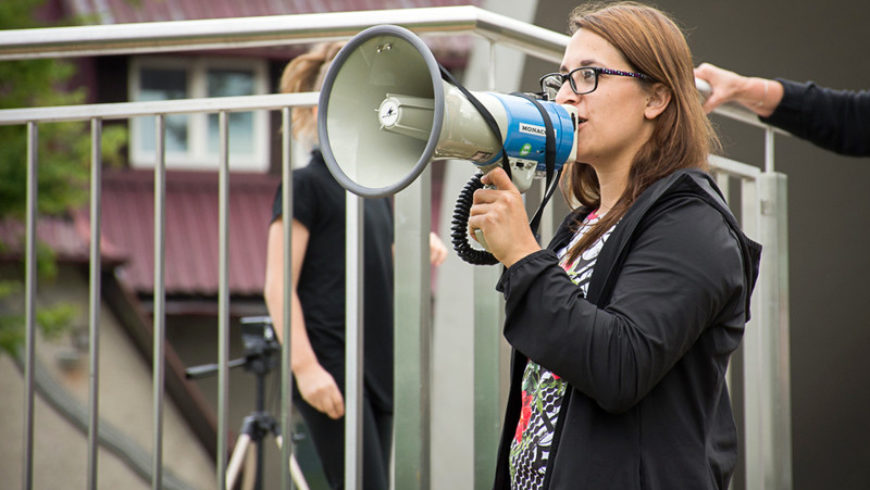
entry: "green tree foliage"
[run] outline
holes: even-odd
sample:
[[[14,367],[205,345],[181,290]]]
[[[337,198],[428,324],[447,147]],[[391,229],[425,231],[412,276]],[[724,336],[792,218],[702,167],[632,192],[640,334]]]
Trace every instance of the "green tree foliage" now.
[[[87,202],[90,171],[91,141],[88,122],[38,124],[38,211],[40,215],[60,215]],[[71,80],[77,69],[72,62],[50,59],[0,61],[0,109],[66,105],[85,103],[85,88],[71,88]],[[26,212],[27,152],[27,128],[23,125],[0,125],[0,220],[8,219],[23,220]],[[13,353],[19,346],[23,338],[23,323],[21,295],[24,270],[21,266],[13,277],[0,277],[0,349]],[[14,29],[42,27],[35,19],[35,13],[45,0],[2,0],[0,4],[0,29]],[[59,331],[75,317],[76,311],[70,304],[40,308],[36,318],[44,333]],[[126,128],[108,125],[103,131],[101,146],[104,161],[111,163],[119,161],[120,150],[126,142]],[[37,255],[40,284],[50,281],[57,272],[53,253],[46,246],[39,246]],[[11,244],[0,243],[0,253],[9,252]]]

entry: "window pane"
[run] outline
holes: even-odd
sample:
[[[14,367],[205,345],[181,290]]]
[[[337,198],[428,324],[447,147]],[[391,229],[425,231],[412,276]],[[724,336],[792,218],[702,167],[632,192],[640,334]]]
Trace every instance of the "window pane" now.
[[[246,70],[212,69],[207,72],[208,97],[216,97],[250,95],[254,95],[254,72]],[[230,154],[247,155],[254,153],[253,113],[249,112],[230,113],[228,122]],[[208,120],[208,152],[214,154],[218,154],[219,136],[218,115],[209,113]]]
[[[143,101],[170,100],[187,98],[187,70],[178,69],[142,68],[140,72],[139,92],[136,96],[136,100]],[[167,152],[188,152],[188,115],[170,115],[165,118],[166,136],[165,144]],[[156,148],[155,117],[142,117],[137,135],[142,151],[153,152]]]
[[[248,155],[253,153],[254,146],[253,123],[253,114],[250,112],[242,113],[230,113],[228,122],[229,138],[229,146],[230,154],[241,154]],[[217,114],[209,114],[208,119],[208,152],[217,155],[219,146],[219,123]]]
[[[207,76],[208,82],[208,97],[236,96],[241,95],[254,95],[254,74],[248,70],[232,70],[210,69]]]
[[[140,93],[144,100],[159,100],[176,99],[185,98],[187,91],[187,75],[186,70],[180,69],[169,69],[143,68],[140,72]]]

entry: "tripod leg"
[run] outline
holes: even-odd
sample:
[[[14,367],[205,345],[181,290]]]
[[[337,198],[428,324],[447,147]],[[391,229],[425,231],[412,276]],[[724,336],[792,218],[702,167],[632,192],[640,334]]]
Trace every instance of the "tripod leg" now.
[[[294,482],[299,490],[309,490],[307,483],[303,474],[296,459],[295,454],[291,454],[290,467],[291,476]]]
[[[310,490],[306,480],[296,459],[295,454],[291,453],[290,460],[290,469],[291,477],[298,490]],[[279,434],[275,439],[279,450],[282,448],[282,438]]]
[[[237,440],[227,469],[226,490],[231,490],[233,489],[246,453],[250,443],[251,439],[249,435],[245,433],[239,435]]]
[[[257,483],[258,475],[261,474],[257,467],[258,456],[259,449],[258,444],[251,444],[246,454],[244,465],[244,469],[242,477],[241,488],[243,490],[260,490],[257,487]]]

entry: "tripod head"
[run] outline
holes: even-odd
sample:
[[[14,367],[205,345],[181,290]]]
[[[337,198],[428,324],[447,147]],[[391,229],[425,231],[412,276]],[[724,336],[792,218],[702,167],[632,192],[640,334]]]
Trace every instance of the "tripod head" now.
[[[281,346],[276,337],[271,318],[267,316],[259,316],[255,317],[241,317],[241,335],[245,350],[245,369],[258,374],[265,374],[278,364],[280,358]]]
[[[241,317],[241,336],[245,351],[243,357],[229,361],[227,365],[231,368],[243,366],[247,371],[252,372],[260,377],[265,376],[273,367],[277,366],[280,360],[281,346],[276,337],[271,318],[267,316]],[[218,370],[218,364],[206,364],[187,368],[185,371],[187,379],[196,379],[206,377],[215,374]]]

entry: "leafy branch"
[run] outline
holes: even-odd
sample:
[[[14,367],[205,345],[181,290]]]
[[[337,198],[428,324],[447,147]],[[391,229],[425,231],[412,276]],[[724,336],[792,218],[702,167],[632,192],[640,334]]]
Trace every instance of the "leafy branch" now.
[[[87,203],[90,171],[91,140],[86,122],[38,124],[37,211],[40,216],[62,215]],[[81,104],[86,100],[85,88],[72,86],[77,67],[72,63],[50,59],[0,62],[0,109]],[[27,166],[27,128],[22,125],[0,125],[0,210],[0,220],[23,220],[26,212]],[[24,341],[23,290],[23,267],[0,267],[0,349],[10,353],[15,352]],[[0,29],[40,27],[34,19],[34,13],[44,0],[4,0],[0,5]],[[77,315],[76,308],[67,302],[53,305],[40,306],[36,314],[36,320],[45,336],[52,336],[64,331]],[[127,141],[127,132],[124,126],[113,125],[104,128],[100,144],[103,160],[110,165],[120,163],[121,152]],[[45,244],[37,244],[37,271],[39,285],[51,280],[57,275],[57,261],[54,253]],[[0,237],[0,253],[23,255],[22,243],[3,243]]]

